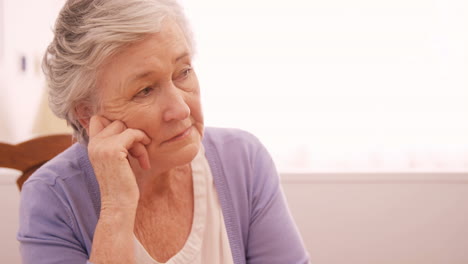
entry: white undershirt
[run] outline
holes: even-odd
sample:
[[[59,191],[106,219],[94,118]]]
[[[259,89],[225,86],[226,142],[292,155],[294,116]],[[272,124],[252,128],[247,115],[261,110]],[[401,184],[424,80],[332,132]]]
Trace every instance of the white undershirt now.
[[[214,185],[211,171],[202,146],[196,157],[191,163],[194,193],[194,215],[191,230],[188,238],[182,249],[165,263],[168,264],[209,264],[214,263],[233,264],[232,256],[225,225],[217,193]],[[136,262],[138,264],[162,264],[153,259],[134,235]]]

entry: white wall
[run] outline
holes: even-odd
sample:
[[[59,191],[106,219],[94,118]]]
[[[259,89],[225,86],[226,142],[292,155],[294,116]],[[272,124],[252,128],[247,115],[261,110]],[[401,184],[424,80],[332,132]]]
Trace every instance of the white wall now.
[[[468,211],[465,207],[468,203],[468,174],[442,174],[426,173],[416,174],[322,174],[282,175],[282,184],[292,213],[297,223],[314,264],[468,264]],[[15,237],[18,220],[17,212],[19,193],[14,183],[15,175],[5,176],[8,172],[0,170],[0,210],[2,214],[2,221],[0,227],[0,263],[20,264]]]
[[[16,240],[16,233],[18,229],[18,220],[19,192],[15,181],[19,173],[13,170],[9,170],[0,168],[0,210],[1,214],[0,227],[0,263],[20,264],[20,257],[18,247],[18,243]]]
[[[329,264],[468,264],[468,211],[466,207],[468,200],[468,174],[393,174],[332,174],[284,175],[283,187],[286,193],[290,207],[303,236],[314,263]]]
[[[0,73],[1,77],[0,86],[0,120],[1,124],[0,141],[13,142],[19,142],[30,138],[33,134],[33,126],[45,86],[44,78],[40,68],[40,62],[45,49],[52,38],[52,26],[63,0],[45,0],[41,1],[19,0],[3,0],[3,13],[0,13],[3,23],[1,30],[3,34],[3,41],[0,49],[3,44],[3,60],[0,60]],[[26,67],[24,72],[21,67],[21,57],[26,58]]]

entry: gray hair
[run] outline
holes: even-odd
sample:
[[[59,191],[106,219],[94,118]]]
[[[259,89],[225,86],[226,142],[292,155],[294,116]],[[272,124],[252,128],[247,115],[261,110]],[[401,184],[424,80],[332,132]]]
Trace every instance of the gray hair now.
[[[82,118],[87,118],[91,116],[79,116],[75,108],[80,105],[88,109],[91,115],[99,110],[99,100],[97,96],[96,86],[98,69],[106,59],[115,54],[125,47],[135,42],[142,40],[150,34],[159,32],[163,20],[168,17],[174,19],[183,32],[190,48],[194,51],[194,46],[192,34],[182,8],[175,0],[68,0],[60,12],[55,24],[53,40],[48,47],[43,59],[42,67],[49,85],[49,105],[52,111],[60,118],[64,118],[74,131],[74,136],[79,142],[87,144],[89,139],[86,131],[78,120]]]

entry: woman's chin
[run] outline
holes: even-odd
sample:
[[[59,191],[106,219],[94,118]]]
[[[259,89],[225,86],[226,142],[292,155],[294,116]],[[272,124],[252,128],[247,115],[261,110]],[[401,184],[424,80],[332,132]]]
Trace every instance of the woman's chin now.
[[[177,161],[177,165],[174,166],[180,166],[188,164],[192,162],[200,150],[201,142],[194,142],[190,144],[179,150],[178,152],[174,158],[175,161]]]
[[[177,148],[162,152],[156,153],[149,153],[151,166],[152,170],[163,172],[185,165],[190,164],[199,152],[201,145],[201,140],[199,139],[197,140],[193,140],[186,144]]]

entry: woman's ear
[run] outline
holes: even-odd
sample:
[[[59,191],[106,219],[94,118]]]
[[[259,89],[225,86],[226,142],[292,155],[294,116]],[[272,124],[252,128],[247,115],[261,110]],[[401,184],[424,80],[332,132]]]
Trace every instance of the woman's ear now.
[[[90,119],[92,114],[91,110],[88,106],[84,104],[80,104],[75,107],[75,111],[78,121],[81,125],[86,131],[89,136],[89,127]]]

